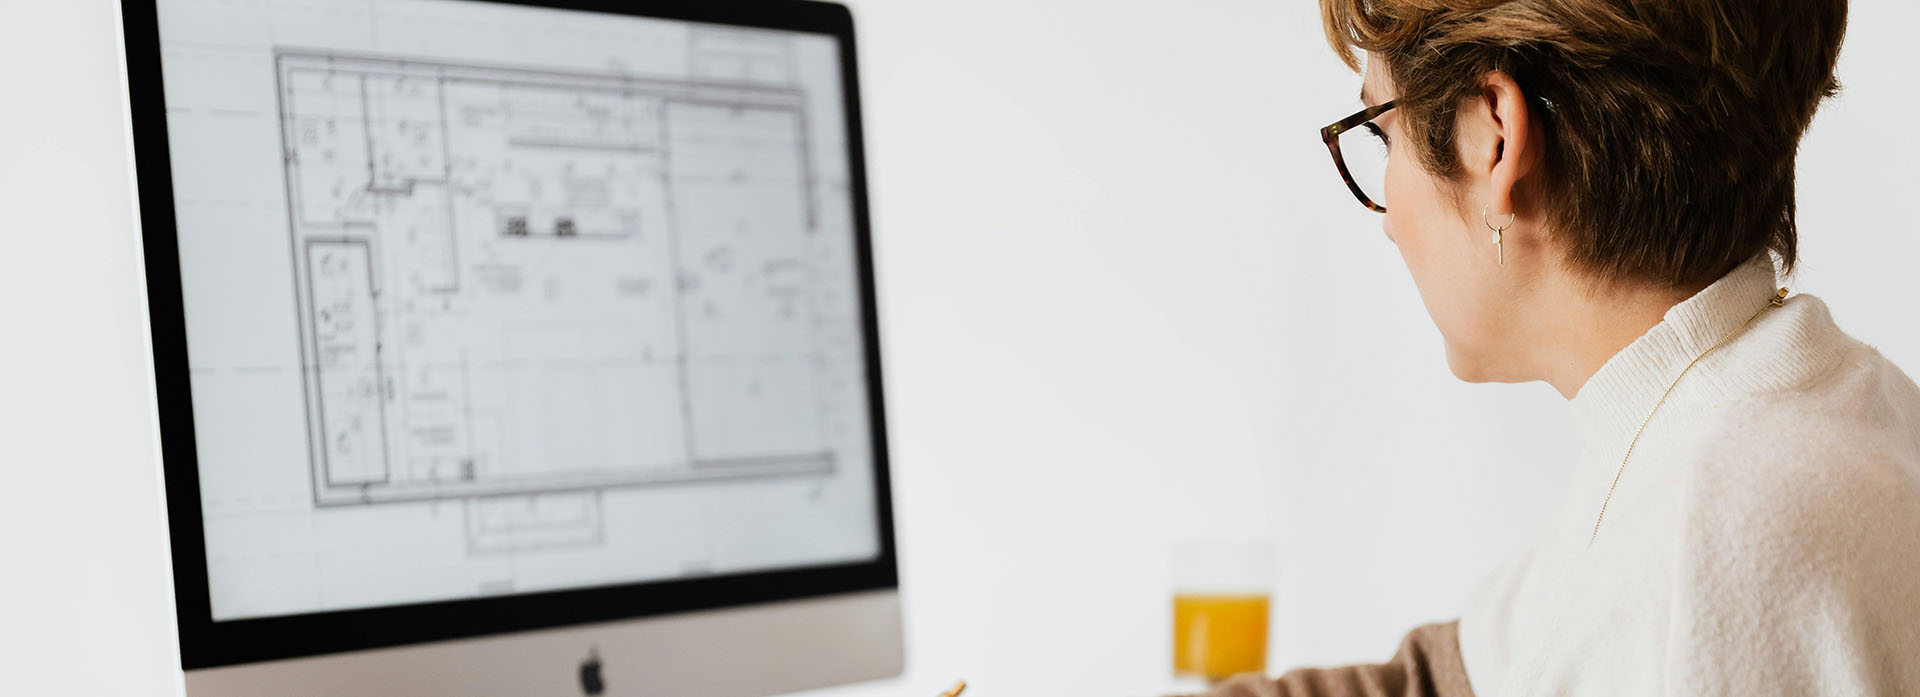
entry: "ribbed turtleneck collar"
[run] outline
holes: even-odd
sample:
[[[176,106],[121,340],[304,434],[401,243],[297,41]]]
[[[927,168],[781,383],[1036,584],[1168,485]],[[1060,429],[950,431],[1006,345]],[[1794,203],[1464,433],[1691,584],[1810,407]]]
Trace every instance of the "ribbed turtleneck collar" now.
[[[1588,447],[1628,438],[1688,363],[1742,326],[1774,296],[1776,276],[1770,256],[1762,254],[1666,312],[1662,321],[1608,360],[1580,389],[1570,404],[1575,425]]]

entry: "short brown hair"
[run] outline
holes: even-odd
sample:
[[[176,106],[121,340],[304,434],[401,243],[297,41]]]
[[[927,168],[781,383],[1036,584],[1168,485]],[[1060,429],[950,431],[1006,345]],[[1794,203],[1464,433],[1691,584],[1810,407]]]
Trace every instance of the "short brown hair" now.
[[[1844,32],[1847,0],[1319,0],[1328,41],[1349,67],[1360,70],[1356,49],[1373,53],[1398,88],[1397,105],[1423,168],[1454,182],[1461,168],[1455,138],[1457,108],[1496,70],[1517,81],[1546,137],[1542,193],[1552,233],[1572,264],[1606,280],[1634,280],[1682,287],[1709,283],[1767,249],[1789,270],[1796,260],[1795,159],[1798,143],[1820,102],[1837,91],[1833,70]]]

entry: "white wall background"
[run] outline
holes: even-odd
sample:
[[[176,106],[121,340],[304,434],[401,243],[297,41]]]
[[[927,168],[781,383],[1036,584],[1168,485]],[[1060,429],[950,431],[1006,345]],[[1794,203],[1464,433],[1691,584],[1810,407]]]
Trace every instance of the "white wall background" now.
[[[980,694],[1151,694],[1168,686],[1166,549],[1173,538],[1246,531],[1275,537],[1289,560],[1277,582],[1274,666],[1384,659],[1412,624],[1456,616],[1471,584],[1514,545],[1559,489],[1574,444],[1558,396],[1545,386],[1474,386],[1455,383],[1395,251],[1335,178],[1314,129],[1353,110],[1355,83],[1322,46],[1313,3],[1245,0],[1162,2],[979,0],[964,3],[858,0],[909,640],[909,670],[901,679],[820,692],[838,696],[930,694],[965,676]],[[0,5],[0,693],[170,695],[178,691],[145,336],[140,254],[132,222],[115,5],[106,1],[6,2]],[[1857,0],[1841,71],[1849,91],[1823,111],[1802,149],[1803,266],[1795,289],[1826,296],[1842,325],[1912,370],[1920,370],[1914,289],[1920,246],[1920,107],[1903,30],[1920,22],[1920,9],[1905,0]]]

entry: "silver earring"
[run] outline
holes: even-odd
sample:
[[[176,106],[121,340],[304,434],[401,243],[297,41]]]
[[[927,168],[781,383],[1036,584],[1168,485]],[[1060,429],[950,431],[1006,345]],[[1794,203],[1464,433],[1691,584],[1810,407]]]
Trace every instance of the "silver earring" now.
[[[1511,227],[1515,220],[1516,214],[1509,213],[1508,220],[1502,225],[1497,227],[1491,224],[1488,218],[1488,208],[1483,206],[1483,223],[1492,233],[1491,242],[1496,248],[1497,261],[1498,265],[1504,265],[1504,253],[1502,237],[1505,230]]]

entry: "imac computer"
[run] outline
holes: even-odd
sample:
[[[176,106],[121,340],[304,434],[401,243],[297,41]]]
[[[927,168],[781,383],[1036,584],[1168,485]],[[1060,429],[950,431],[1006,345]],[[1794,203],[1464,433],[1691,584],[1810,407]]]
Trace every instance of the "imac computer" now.
[[[121,0],[182,668],[188,697],[236,695],[762,695],[899,674],[902,648],[852,20],[844,6],[804,1]]]

